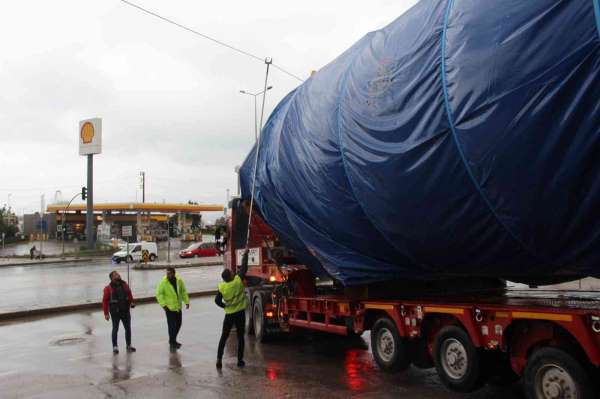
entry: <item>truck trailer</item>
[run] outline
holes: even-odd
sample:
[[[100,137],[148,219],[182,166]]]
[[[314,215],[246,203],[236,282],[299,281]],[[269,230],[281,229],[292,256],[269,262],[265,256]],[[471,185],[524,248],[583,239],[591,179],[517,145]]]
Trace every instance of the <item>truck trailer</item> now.
[[[600,394],[596,385],[600,364],[600,300],[596,293],[576,291],[547,292],[539,290],[517,290],[491,284],[469,284],[467,280],[446,281],[428,286],[411,281],[401,290],[395,284],[391,289],[381,285],[348,288],[316,278],[309,268],[299,263],[292,251],[282,245],[280,238],[265,222],[256,208],[252,212],[248,229],[250,201],[234,197],[230,204],[224,255],[225,266],[235,272],[240,265],[244,250],[249,249],[249,269],[246,277],[248,306],[246,313],[246,331],[260,342],[268,341],[272,336],[303,330],[319,331],[344,336],[359,335],[370,330],[371,349],[375,362],[383,371],[400,372],[412,365],[419,368],[435,368],[443,385],[456,392],[472,392],[487,383],[507,383],[522,378],[527,397],[532,399],[597,398]]]

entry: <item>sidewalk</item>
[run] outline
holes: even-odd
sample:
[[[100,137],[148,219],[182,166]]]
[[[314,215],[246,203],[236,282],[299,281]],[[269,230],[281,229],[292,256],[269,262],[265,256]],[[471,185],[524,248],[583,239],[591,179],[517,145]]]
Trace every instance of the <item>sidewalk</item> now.
[[[189,259],[180,259],[182,258],[171,259],[171,262],[163,261],[157,261],[145,264],[143,263],[137,263],[132,267],[137,270],[150,270],[163,269],[169,266],[177,268],[203,267],[206,266],[216,266],[223,265],[223,258],[220,256],[216,257],[199,258]]]
[[[89,302],[77,304],[42,308],[37,308],[19,311],[0,313],[0,323],[6,321],[12,321],[23,318],[40,317],[50,316],[51,315],[75,312],[88,309],[94,309],[99,310],[102,306],[102,302]],[[217,290],[204,290],[202,291],[192,292],[188,293],[189,297],[191,298],[216,295]],[[155,302],[156,300],[155,296],[146,296],[144,297],[135,298],[135,303],[139,304]]]
[[[59,257],[50,257],[42,259],[16,258],[0,258],[0,267],[29,266],[35,266],[47,264],[64,264],[68,263],[89,262],[93,262],[106,261],[108,257],[104,256],[92,256],[90,257],[65,257],[64,259]]]

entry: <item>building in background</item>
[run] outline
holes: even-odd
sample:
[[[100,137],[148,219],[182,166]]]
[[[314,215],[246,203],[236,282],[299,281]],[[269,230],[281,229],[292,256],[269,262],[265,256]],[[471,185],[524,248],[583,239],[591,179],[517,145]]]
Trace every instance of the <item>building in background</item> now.
[[[32,214],[25,214],[23,217],[23,228],[22,232],[27,239],[34,240],[45,240],[51,238],[56,238],[57,234],[57,230],[56,215],[52,213],[45,213],[41,216],[39,212]]]

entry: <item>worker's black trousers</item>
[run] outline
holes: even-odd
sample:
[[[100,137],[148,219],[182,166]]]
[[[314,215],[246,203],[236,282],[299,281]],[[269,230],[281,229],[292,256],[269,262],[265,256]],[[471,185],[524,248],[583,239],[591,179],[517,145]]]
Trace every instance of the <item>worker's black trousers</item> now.
[[[120,321],[123,325],[125,330],[125,335],[126,345],[129,346],[131,345],[131,315],[129,311],[125,312],[113,311],[111,309],[110,314],[112,322],[112,341],[113,347],[117,347],[117,340]]]
[[[222,359],[225,345],[231,330],[234,325],[236,326],[238,342],[238,360],[243,360],[245,339],[245,310],[243,310],[238,312],[230,314],[226,314],[223,323],[222,332],[218,347],[217,359]]]
[[[165,310],[167,320],[169,337],[169,345],[175,345],[176,343],[177,336],[181,328],[182,322],[182,311],[175,311]]]

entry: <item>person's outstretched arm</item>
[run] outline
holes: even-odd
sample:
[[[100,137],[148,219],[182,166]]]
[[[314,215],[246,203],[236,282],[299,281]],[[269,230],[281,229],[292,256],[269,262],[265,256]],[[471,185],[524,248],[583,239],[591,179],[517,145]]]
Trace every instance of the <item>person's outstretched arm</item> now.
[[[248,255],[249,251],[250,250],[246,249],[243,255],[240,270],[239,268],[238,274],[242,280],[244,279],[246,274],[248,270]]]

